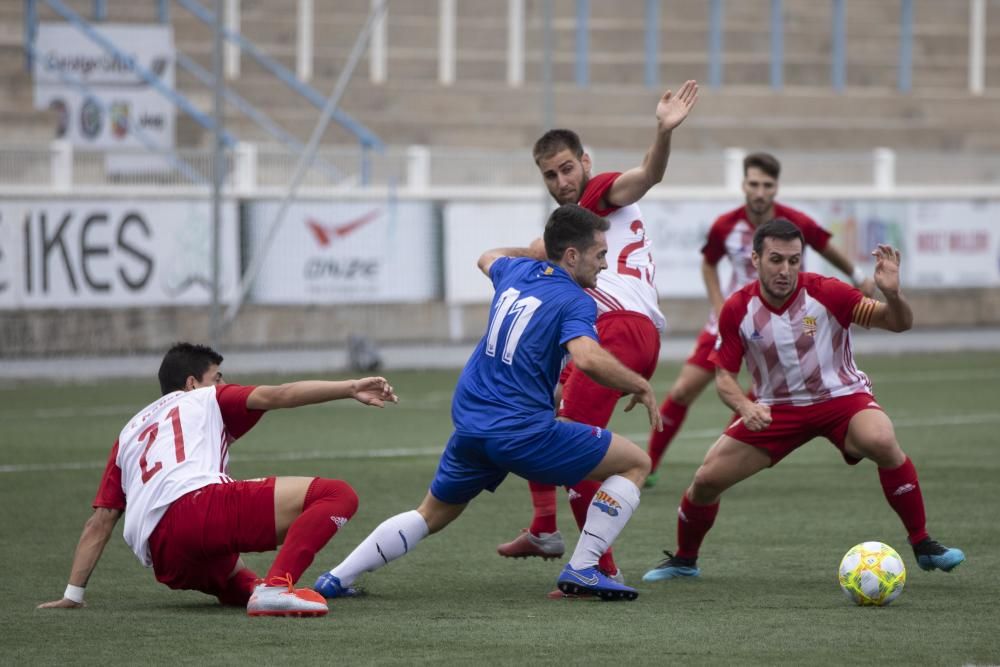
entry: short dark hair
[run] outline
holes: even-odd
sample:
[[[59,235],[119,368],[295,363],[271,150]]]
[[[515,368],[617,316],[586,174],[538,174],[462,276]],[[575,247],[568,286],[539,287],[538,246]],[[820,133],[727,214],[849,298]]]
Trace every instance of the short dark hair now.
[[[744,176],[746,176],[750,168],[755,168],[759,169],[772,178],[778,180],[780,176],[781,166],[779,161],[771,154],[764,152],[756,152],[750,154],[745,157],[743,162]]]
[[[803,246],[805,245],[803,235],[801,231],[798,227],[788,220],[783,218],[777,218],[761,224],[756,230],[753,239],[753,251],[759,256],[761,255],[765,238],[774,238],[784,240],[798,239]]]
[[[587,209],[575,204],[565,204],[553,211],[546,224],[543,237],[547,255],[550,260],[557,262],[561,260],[568,248],[573,247],[583,251],[589,248],[595,243],[594,234],[599,231],[603,232],[609,229],[608,221]]]
[[[158,377],[162,395],[184,389],[188,376],[194,376],[200,379],[212,364],[220,365],[223,361],[223,357],[211,348],[207,346],[183,342],[178,342],[169,349],[162,360],[158,373]]]
[[[579,160],[584,152],[583,145],[578,135],[571,130],[559,128],[548,131],[535,142],[533,149],[533,157],[537,166],[541,159],[551,156],[564,149],[569,149]]]

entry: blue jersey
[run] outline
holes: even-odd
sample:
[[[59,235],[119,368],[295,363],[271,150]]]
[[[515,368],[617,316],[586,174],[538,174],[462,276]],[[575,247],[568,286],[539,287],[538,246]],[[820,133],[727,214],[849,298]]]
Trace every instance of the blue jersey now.
[[[500,433],[527,433],[544,429],[551,425],[555,412],[553,393],[567,352],[565,346],[568,341],[583,336],[598,340],[595,324],[597,314],[595,303],[564,269],[550,263],[524,258],[500,257],[489,268],[495,291],[487,331],[464,368],[455,391],[452,404],[452,418],[457,433],[468,435],[496,435]]]

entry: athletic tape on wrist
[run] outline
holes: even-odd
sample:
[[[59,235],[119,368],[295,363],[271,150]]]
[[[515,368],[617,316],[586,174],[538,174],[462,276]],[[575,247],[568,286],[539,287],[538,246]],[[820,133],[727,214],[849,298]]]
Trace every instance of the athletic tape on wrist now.
[[[76,603],[82,603],[84,599],[85,587],[76,586],[71,584],[68,584],[64,593],[64,598],[72,601]]]

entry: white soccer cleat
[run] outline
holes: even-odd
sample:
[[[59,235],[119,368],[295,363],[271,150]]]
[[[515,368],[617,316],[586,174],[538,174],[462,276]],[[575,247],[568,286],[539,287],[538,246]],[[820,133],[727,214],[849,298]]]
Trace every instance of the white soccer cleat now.
[[[274,576],[266,583],[262,581],[256,586],[247,604],[247,616],[288,616],[309,617],[324,616],[329,612],[325,598],[314,591],[306,588],[294,589],[290,575],[283,577]]]

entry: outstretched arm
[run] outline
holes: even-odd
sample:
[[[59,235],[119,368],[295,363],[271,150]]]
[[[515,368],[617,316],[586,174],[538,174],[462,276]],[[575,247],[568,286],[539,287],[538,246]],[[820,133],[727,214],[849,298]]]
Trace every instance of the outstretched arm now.
[[[363,404],[382,408],[386,402],[399,402],[390,383],[383,377],[366,377],[366,378],[338,381],[328,381],[310,380],[293,382],[275,386],[264,385],[258,386],[247,396],[246,407],[251,410],[271,410],[285,408],[291,408],[349,398],[353,398]]]
[[[85,606],[82,589],[85,588],[122,513],[119,509],[95,508],[94,513],[87,521],[78,542],[74,556],[67,588],[63,598],[38,605],[38,608],[79,608]]]
[[[909,304],[903,296],[900,287],[899,271],[901,255],[898,250],[889,245],[881,244],[871,253],[877,259],[874,274],[874,283],[886,298],[885,302],[876,302],[870,299],[864,299],[855,306],[852,318],[854,322],[864,326],[884,329],[895,332],[901,332],[910,329],[913,323],[913,314]]]
[[[631,400],[624,410],[629,411],[638,403],[642,403],[647,409],[651,425],[657,431],[662,431],[662,421],[653,389],[647,380],[622,364],[618,359],[604,349],[593,339],[586,336],[582,336],[571,340],[566,345],[577,368],[598,383],[626,394],[631,394]]]
[[[642,164],[623,173],[617,178],[604,197],[606,204],[621,207],[634,203],[643,197],[648,190],[663,179],[669,156],[672,132],[686,118],[698,99],[698,87],[696,81],[687,80],[675,96],[669,89],[659,100],[656,110],[657,129],[654,141],[645,156]]]
[[[532,248],[517,247],[499,248],[486,251],[482,254],[477,263],[480,270],[488,277],[490,277],[490,268],[495,261],[502,257],[525,257],[537,259],[544,259],[544,257],[539,257],[539,252],[537,241],[532,243]],[[544,243],[541,247],[541,252],[544,252]]]
[[[865,276],[862,270],[855,265],[834,246],[829,243],[820,253],[827,261],[845,274],[850,277],[852,283],[866,296],[871,297],[874,293],[875,284],[872,278]]]

